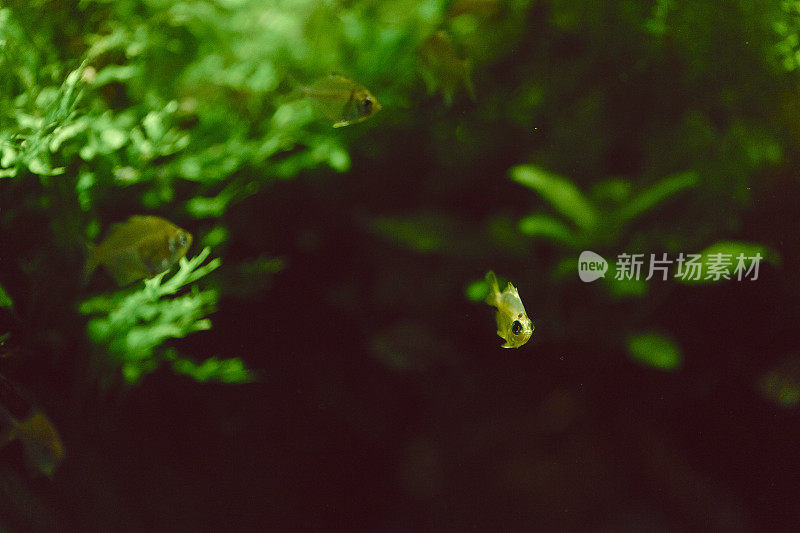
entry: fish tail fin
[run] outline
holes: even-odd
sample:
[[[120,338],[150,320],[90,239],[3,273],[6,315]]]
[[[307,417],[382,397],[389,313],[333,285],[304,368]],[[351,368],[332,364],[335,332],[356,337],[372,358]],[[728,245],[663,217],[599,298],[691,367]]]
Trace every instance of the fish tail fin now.
[[[307,87],[302,83],[290,72],[286,71],[282,73],[282,78],[276,92],[277,101],[278,106],[295,102],[303,99],[306,95],[304,89]]]
[[[293,108],[296,106],[310,106],[314,113],[320,113],[319,106],[315,101],[312,88],[307,84],[299,80],[290,72],[284,72],[283,87],[275,102],[278,108],[285,106],[290,106]]]
[[[496,307],[498,302],[497,301],[497,296],[499,293],[499,287],[497,279],[493,271],[489,270],[485,277],[488,287],[488,293],[484,301],[488,304]]]
[[[288,101],[294,101],[308,96],[309,90],[309,85],[302,82],[291,72],[288,71],[284,73],[284,82],[287,88],[287,92],[282,95]]]

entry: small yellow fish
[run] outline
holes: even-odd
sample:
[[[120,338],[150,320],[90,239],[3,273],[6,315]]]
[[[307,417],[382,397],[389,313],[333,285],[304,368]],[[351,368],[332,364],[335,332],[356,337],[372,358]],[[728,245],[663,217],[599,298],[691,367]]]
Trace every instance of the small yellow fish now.
[[[87,279],[98,265],[104,265],[120,286],[125,285],[143,278],[149,278],[169,269],[185,256],[192,242],[192,234],[159,217],[138,215],[130,217],[126,222],[113,225],[104,240],[95,247],[90,247],[90,255],[86,267],[86,275]]]
[[[334,121],[333,127],[336,128],[361,122],[375,115],[382,108],[377,99],[364,86],[335,73],[310,85],[301,87],[301,91],[323,115]]]
[[[459,85],[463,85],[472,101],[476,100],[474,88],[471,79],[469,61],[460,57],[452,40],[446,32],[440,30],[432,34],[420,47],[418,54],[422,68],[421,72],[430,93],[440,89],[447,104],[451,104],[454,95]]]
[[[0,408],[0,412],[10,425],[0,444],[1,445],[9,443],[18,439],[22,445],[28,466],[33,473],[40,473],[51,477],[65,455],[64,446],[52,422],[40,411],[35,411],[28,417],[20,422],[7,412],[4,408]]]
[[[526,313],[517,290],[510,282],[503,292],[500,292],[497,278],[493,272],[489,271],[485,278],[489,287],[489,293],[485,300],[488,304],[497,308],[496,316],[497,328],[497,334],[507,342],[501,346],[505,348],[517,348],[525,344],[531,336],[534,329],[533,323]]]

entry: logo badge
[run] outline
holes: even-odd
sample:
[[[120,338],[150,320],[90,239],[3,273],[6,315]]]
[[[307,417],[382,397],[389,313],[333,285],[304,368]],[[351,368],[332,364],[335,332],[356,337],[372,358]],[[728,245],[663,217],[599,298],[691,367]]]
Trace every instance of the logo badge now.
[[[596,280],[601,277],[604,277],[608,269],[608,263],[603,257],[596,253],[591,251],[585,250],[579,255],[578,272],[580,279],[584,282],[591,282]]]

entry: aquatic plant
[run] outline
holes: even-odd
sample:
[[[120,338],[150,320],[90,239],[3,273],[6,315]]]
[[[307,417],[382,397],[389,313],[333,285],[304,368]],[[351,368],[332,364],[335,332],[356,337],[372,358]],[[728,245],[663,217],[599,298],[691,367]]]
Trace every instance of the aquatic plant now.
[[[4,286],[0,285],[0,308],[7,308],[9,309],[13,307],[13,302],[11,298],[3,287]]]
[[[12,3],[0,10],[0,65],[6,71],[0,91],[0,172],[3,188],[5,226],[24,225],[27,217],[46,215],[51,221],[49,233],[39,233],[30,244],[41,257],[42,270],[27,280],[33,285],[51,277],[46,266],[68,262],[76,267],[85,242],[97,242],[101,229],[116,221],[108,212],[121,203],[131,213],[174,212],[197,220],[199,241],[225,250],[228,233],[223,218],[230,207],[258,193],[275,180],[291,179],[308,170],[326,166],[339,173],[350,169],[350,145],[358,133],[339,134],[327,124],[316,121],[308,101],[297,97],[297,85],[340,70],[381,92],[381,100],[397,108],[412,87],[423,84],[415,68],[416,48],[446,18],[444,1],[429,2],[411,9],[401,0],[375,5],[287,0],[269,7],[251,0],[231,3],[159,2],[132,0],[110,3],[89,0],[74,7],[85,23],[77,28],[66,5],[50,5],[45,16],[33,20],[24,6]],[[132,293],[125,291],[90,298],[81,305],[82,312],[92,314],[88,330],[92,341],[106,348],[132,383],[167,359],[160,342],[210,325],[200,317],[216,302],[217,293],[207,289],[166,300],[176,281],[188,274],[183,264],[179,273],[164,286],[160,275]],[[255,291],[263,281],[248,282],[224,272],[211,284],[232,295],[246,286]],[[201,371],[173,357],[173,367],[185,374],[208,379],[215,360],[209,360]],[[230,265],[231,270],[262,279],[275,269],[248,269],[246,263]],[[225,381],[246,379],[227,368]],[[394,64],[399,72],[386,72],[384,64]]]
[[[246,382],[251,377],[239,359],[219,360],[214,358],[198,364],[189,359],[180,357],[174,349],[166,349],[161,346],[169,338],[181,338],[194,332],[211,329],[211,321],[206,317],[213,310],[217,300],[217,291],[212,289],[200,289],[193,283],[220,267],[220,259],[214,259],[203,265],[211,250],[206,247],[201,253],[190,259],[182,258],[177,271],[167,278],[168,271],[147,280],[132,290],[122,290],[92,297],[80,305],[80,313],[91,316],[87,326],[88,337],[117,361],[128,383],[137,383],[142,376],[154,370],[164,361],[170,362],[176,371],[202,381],[217,379],[226,382]]]

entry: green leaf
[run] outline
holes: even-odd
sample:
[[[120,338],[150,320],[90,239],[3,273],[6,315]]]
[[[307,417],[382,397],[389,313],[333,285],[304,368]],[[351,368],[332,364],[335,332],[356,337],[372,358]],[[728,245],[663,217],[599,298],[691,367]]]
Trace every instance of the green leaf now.
[[[717,241],[702,251],[704,256],[721,253],[730,254],[734,256],[734,258],[740,254],[747,256],[754,256],[759,253],[765,261],[775,266],[780,266],[781,262],[780,254],[774,250],[762,244],[742,241]]]
[[[617,215],[623,222],[631,220],[652,209],[660,203],[673,196],[685,189],[696,186],[699,181],[699,175],[693,171],[689,171],[667,177],[656,183],[637,195],[630,201],[618,210]]]
[[[608,271],[602,280],[608,288],[611,295],[618,299],[640,298],[646,296],[648,291],[648,283],[645,279],[646,273],[637,277],[617,279],[617,264],[613,261],[609,263]]]
[[[578,279],[578,258],[573,256],[562,258],[554,267],[550,274],[550,278],[553,282],[558,283],[566,279]]]
[[[370,224],[372,230],[376,233],[399,244],[419,252],[431,252],[439,250],[444,247],[447,242],[452,240],[454,229],[452,222],[444,217],[431,214],[423,214],[409,217],[379,217],[372,220]]]
[[[633,360],[656,369],[666,371],[678,371],[682,365],[682,356],[679,348],[673,340],[661,334],[655,333],[642,333],[633,336],[628,339],[628,351],[629,355]]]
[[[527,252],[529,245],[529,240],[522,235],[518,229],[518,225],[513,218],[507,215],[499,215],[493,217],[488,220],[486,228],[492,242],[506,249],[518,251],[523,254]]]
[[[648,288],[647,282],[643,279],[616,279],[613,273],[610,273],[604,278],[612,295],[618,298],[640,298],[646,296]]]
[[[105,67],[98,72],[92,81],[92,85],[96,87],[100,87],[112,82],[124,82],[139,76],[142,74],[142,69],[140,66],[128,65],[114,65],[113,64]]]
[[[536,214],[524,217],[519,222],[518,227],[520,232],[531,237],[539,237],[549,239],[556,242],[572,246],[576,244],[576,237],[571,229],[567,225],[551,216],[542,214]]]
[[[216,225],[204,235],[201,237],[200,242],[207,247],[214,247],[219,246],[224,243],[229,239],[229,233],[226,227],[222,225]]]
[[[752,280],[755,274],[755,270],[748,274],[748,270],[754,263],[758,263],[759,278],[761,274],[761,269],[764,261],[776,266],[781,264],[780,254],[765,245],[740,241],[718,241],[698,253],[697,263],[701,264],[699,275],[691,275],[684,266],[684,276],[677,276],[677,266],[675,272],[675,279],[680,283],[692,285],[717,283],[730,280],[739,281]],[[725,275],[716,275],[712,269],[725,270]]]
[[[602,181],[592,187],[591,194],[592,199],[596,202],[610,201],[616,203],[622,202],[628,199],[631,193],[631,185],[628,180],[617,178]]]
[[[797,407],[800,402],[800,382],[798,382],[798,371],[800,360],[795,354],[787,358],[783,361],[763,374],[758,381],[758,387],[765,398],[782,407],[789,408]]]
[[[216,197],[209,198],[198,196],[191,199],[187,202],[186,207],[187,211],[195,218],[216,218],[221,217],[227,207],[230,197],[226,195],[220,195]]]
[[[0,308],[13,308],[13,301],[6,291],[2,285],[0,285]]]
[[[598,217],[596,209],[575,184],[568,179],[548,172],[540,168],[529,165],[521,165],[511,169],[511,179],[535,191],[546,200],[558,211],[584,230],[592,229],[597,225]]]
[[[237,358],[223,359],[218,359],[214,357],[205,360],[201,363],[197,363],[189,359],[181,358],[175,358],[172,365],[175,372],[181,374],[187,375],[200,382],[215,381],[226,383],[246,383],[254,381],[254,376],[252,372],[247,369],[241,359]]]
[[[484,300],[488,293],[489,289],[488,285],[485,280],[480,279],[470,283],[464,290],[465,295],[470,301],[479,302]]]

